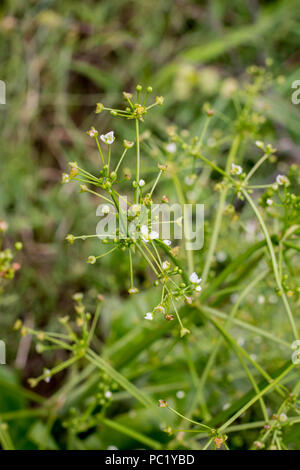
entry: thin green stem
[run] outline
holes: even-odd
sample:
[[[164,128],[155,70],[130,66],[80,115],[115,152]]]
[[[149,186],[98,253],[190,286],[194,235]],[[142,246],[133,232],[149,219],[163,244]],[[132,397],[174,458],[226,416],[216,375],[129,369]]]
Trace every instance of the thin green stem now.
[[[281,382],[284,377],[295,367],[295,364],[291,364],[275,379],[257,394],[250,400],[228,420],[219,428],[219,432],[223,432],[228,427],[259,399],[261,397],[274,388],[277,384]]]
[[[135,118],[136,136],[136,182],[137,186],[135,189],[135,203],[138,203],[139,201],[140,190],[139,186],[140,176],[140,147],[139,128],[139,120]]]
[[[221,226],[222,218],[224,212],[225,204],[228,190],[228,186],[222,189],[219,200],[215,221],[212,235],[207,255],[202,275],[203,283],[204,284],[206,283],[209,272],[211,266],[219,235]],[[233,142],[227,159],[225,172],[226,176],[229,173],[231,165],[233,162],[237,153],[241,140],[240,135],[237,135]]]
[[[253,210],[259,222],[265,237],[271,258],[273,270],[278,289],[284,305],[289,321],[290,322],[295,339],[298,339],[298,335],[297,330],[293,316],[288,302],[284,291],[281,282],[280,275],[275,254],[272,242],[269,234],[263,219],[258,209],[250,196],[245,189],[242,189],[242,193],[249,203]]]
[[[97,145],[99,153],[103,167],[105,164],[105,163],[102,150],[97,136],[95,136],[95,138]]]

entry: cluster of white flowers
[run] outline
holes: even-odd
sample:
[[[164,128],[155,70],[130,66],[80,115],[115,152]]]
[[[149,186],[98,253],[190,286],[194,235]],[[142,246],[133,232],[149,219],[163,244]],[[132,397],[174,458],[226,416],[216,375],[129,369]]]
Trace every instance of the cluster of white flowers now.
[[[146,225],[142,225],[140,228],[141,237],[144,242],[147,243],[152,240],[160,239],[159,238],[159,234],[157,231],[153,230],[149,231],[148,227]],[[166,239],[162,241],[166,246],[170,246],[171,245],[171,241]]]
[[[200,284],[202,280],[203,279],[199,278],[195,271],[190,276],[189,278],[191,282],[194,286],[195,290],[198,292],[200,292],[202,289],[200,285]]]
[[[158,239],[159,237],[159,233],[155,231],[149,231],[148,227],[146,225],[142,225],[140,229],[140,231],[142,235],[142,240],[146,243],[147,243],[152,240]]]

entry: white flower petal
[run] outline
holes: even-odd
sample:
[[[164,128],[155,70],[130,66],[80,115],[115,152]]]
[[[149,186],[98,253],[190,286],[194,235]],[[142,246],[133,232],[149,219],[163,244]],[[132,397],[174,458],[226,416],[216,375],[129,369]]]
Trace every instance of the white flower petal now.
[[[162,264],[163,271],[164,270],[168,270],[170,267],[171,266],[169,261],[164,261]]]
[[[113,143],[115,139],[114,135],[114,131],[111,131],[106,134],[102,134],[100,137],[100,138],[104,143],[109,145]]]
[[[150,239],[153,240],[158,239],[159,237],[159,233],[155,231],[151,231],[149,235]]]
[[[102,214],[106,214],[105,215],[109,213],[110,211],[110,209],[108,205],[104,205],[101,210]]]
[[[166,146],[166,151],[169,153],[175,153],[177,149],[177,147],[175,143],[173,142],[169,143]]]
[[[243,170],[241,166],[239,165],[237,165],[233,163],[232,162],[231,173],[235,175],[239,175],[241,174]]]
[[[198,274],[197,276],[196,272],[193,272],[190,276],[189,278],[192,283],[197,283],[198,279]]]
[[[289,182],[288,178],[284,175],[279,175],[281,174],[277,175],[276,180],[277,184],[282,185],[288,184]]]
[[[148,236],[148,227],[146,225],[142,225],[140,229],[140,232],[143,234],[141,235]]]

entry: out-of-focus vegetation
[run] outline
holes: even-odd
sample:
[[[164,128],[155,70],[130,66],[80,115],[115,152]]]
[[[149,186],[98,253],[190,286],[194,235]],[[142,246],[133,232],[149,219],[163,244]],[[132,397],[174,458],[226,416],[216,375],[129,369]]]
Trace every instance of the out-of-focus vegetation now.
[[[38,355],[28,335],[20,339],[12,327],[19,317],[28,328],[55,331],[59,317],[73,314],[72,294],[84,291],[87,309],[94,311],[99,292],[104,296],[96,349],[112,362],[115,368],[153,399],[164,398],[185,415],[189,415],[195,387],[218,337],[216,330],[198,323],[191,328],[192,334],[180,342],[175,328],[160,338],[156,333],[160,326],[147,330],[142,316],[152,308],[155,292],[143,262],[137,266],[137,277],[141,293],[128,299],[128,259],[115,252],[99,264],[87,265],[85,261],[98,247],[92,240],[73,247],[64,242],[66,234],[93,233],[97,222],[96,211],[97,202],[86,194],[79,196],[76,185],[61,186],[61,173],[67,171],[70,160],[91,171],[98,165],[97,150],[84,132],[93,124],[103,133],[113,129],[118,137],[134,140],[134,133],[126,123],[105,113],[95,117],[95,102],[102,102],[115,108],[122,105],[122,91],[133,91],[137,83],[151,85],[157,94],[165,96],[164,106],[147,116],[147,141],[143,149],[143,174],[152,178],[156,147],[169,139],[167,131],[173,125],[200,137],[206,118],[203,108],[204,103],[214,110],[206,140],[209,156],[223,168],[235,129],[246,124],[236,120],[246,95],[237,92],[246,81],[246,70],[252,66],[268,66],[262,80],[269,80],[269,72],[274,78],[271,86],[262,87],[253,102],[253,113],[262,114],[265,120],[252,127],[239,149],[247,172],[259,158],[255,139],[270,143],[277,148],[277,161],[261,168],[256,184],[272,183],[278,173],[288,173],[290,165],[299,165],[300,123],[298,106],[291,103],[291,83],[300,78],[299,55],[299,30],[300,14],[297,1],[214,0],[198,2],[189,0],[143,1],[18,1],[3,1],[0,10],[0,79],[5,81],[7,89],[6,105],[0,105],[1,132],[0,163],[0,218],[6,221],[5,247],[11,248],[20,240],[24,247],[16,256],[21,267],[0,297],[0,338],[7,342],[7,366],[0,366],[0,420],[6,423],[0,433],[2,446],[21,448],[106,448],[111,444],[123,449],[162,446],[197,448],[199,442],[191,434],[182,441],[171,438],[158,427],[162,422],[181,430],[183,425],[161,409],[157,414],[137,406],[128,393],[120,388],[114,394],[113,402],[89,431],[76,435],[66,423],[85,414],[99,382],[103,389],[114,388],[106,374],[98,375],[88,366],[78,388],[74,387],[80,370],[59,374],[33,392],[28,390],[27,380],[67,358],[59,351]],[[205,390],[206,406],[193,409],[193,417],[216,426],[225,421],[251,397],[248,379],[231,350],[223,345],[208,378]],[[242,304],[240,319],[254,327],[269,330],[288,344],[290,331],[269,276],[265,283],[258,285]],[[229,211],[221,230],[206,287],[224,270],[237,255],[247,250],[249,242],[260,242],[257,226],[243,205],[237,209],[241,224],[234,225]],[[289,355],[254,331],[246,334],[236,326],[232,334],[253,357],[262,359],[262,364],[271,376],[278,375]],[[209,248],[218,195],[213,189],[219,180],[217,173],[205,170],[196,196],[207,205],[205,244],[196,261],[201,273]],[[228,313],[242,284],[224,279],[221,292],[213,292],[205,301],[208,307]],[[288,274],[294,295],[290,300],[299,330],[299,256],[295,250],[284,261],[284,274]],[[252,447],[259,431],[255,428],[230,435],[230,448],[243,449]],[[247,284],[261,271],[259,257],[238,274]],[[299,426],[292,426],[285,441],[292,448],[299,448]],[[263,420],[257,403],[248,413],[247,422]],[[162,182],[162,194],[177,198],[169,180]],[[299,166],[292,169],[293,191],[299,190]],[[276,412],[280,403],[275,395],[268,403],[269,415]],[[51,408],[43,406],[43,400],[50,395],[54,397]],[[183,164],[178,177],[184,188],[185,169]],[[270,233],[280,229],[269,218]],[[295,385],[300,372],[296,370],[290,382]],[[134,159],[125,162],[128,167],[134,165]]]

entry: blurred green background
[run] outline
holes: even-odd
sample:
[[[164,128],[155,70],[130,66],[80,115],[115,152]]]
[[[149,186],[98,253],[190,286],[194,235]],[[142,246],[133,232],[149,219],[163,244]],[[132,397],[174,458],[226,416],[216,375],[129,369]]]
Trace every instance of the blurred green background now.
[[[181,0],[113,0],[94,1],[90,0],[34,1],[3,0],[0,7],[0,79],[5,81],[7,88],[7,104],[0,106],[1,135],[0,154],[0,217],[8,221],[7,246],[20,239],[25,246],[18,258],[22,265],[10,290],[0,301],[0,336],[9,341],[8,362],[14,361],[18,347],[12,328],[15,319],[21,316],[28,324],[51,328],[57,317],[72,310],[71,295],[78,291],[87,292],[91,301],[99,291],[108,297],[110,311],[123,305],[122,293],[126,292],[127,265],[118,262],[118,255],[105,259],[100,267],[86,265],[85,260],[94,251],[92,242],[69,247],[64,240],[67,233],[93,233],[97,221],[95,214],[96,204],[86,195],[79,195],[76,185],[60,186],[61,172],[68,170],[67,161],[76,160],[92,170],[97,161],[96,150],[84,132],[92,125],[105,132],[112,128],[111,117],[107,112],[95,117],[95,102],[103,102],[109,106],[120,106],[122,90],[132,91],[137,83],[153,87],[155,95],[165,95],[165,104],[147,117],[147,125],[157,137],[167,138],[163,128],[174,123],[197,134],[203,122],[203,104],[208,101],[212,107],[226,112],[228,97],[244,78],[246,68],[252,64],[263,65],[268,57],[273,59],[273,73],[279,78],[276,85],[260,104],[266,108],[270,120],[266,132],[275,141],[282,159],[290,163],[299,161],[300,120],[298,107],[291,104],[291,83],[300,77],[300,10],[298,1],[218,0],[203,1]],[[34,352],[21,375],[25,381],[41,365]],[[118,121],[114,126],[118,136],[130,138],[126,123]]]

